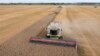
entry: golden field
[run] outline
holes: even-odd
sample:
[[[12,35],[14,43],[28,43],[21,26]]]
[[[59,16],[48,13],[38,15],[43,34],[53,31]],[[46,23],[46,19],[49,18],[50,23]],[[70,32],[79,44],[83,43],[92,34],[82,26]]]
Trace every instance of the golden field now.
[[[94,8],[94,6],[62,6],[62,7],[58,14],[53,18],[52,19],[47,17],[47,16],[51,15],[51,14],[60,9],[56,8],[59,6],[47,5],[0,5],[0,56],[100,56],[100,41],[99,43],[100,37],[100,20],[100,7]],[[29,41],[30,37],[38,35],[43,29],[47,27],[46,25],[50,22],[52,21],[50,20],[62,22],[61,23],[63,29],[64,39],[70,38],[71,39],[75,40],[77,43],[78,47],[77,51],[76,49],[72,47],[58,46],[49,45],[41,44],[30,43]],[[41,37],[43,36],[42,34]]]

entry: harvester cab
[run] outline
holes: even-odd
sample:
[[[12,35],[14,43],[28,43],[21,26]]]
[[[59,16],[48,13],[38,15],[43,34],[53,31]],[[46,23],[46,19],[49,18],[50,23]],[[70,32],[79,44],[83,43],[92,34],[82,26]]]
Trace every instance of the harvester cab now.
[[[55,38],[62,39],[63,38],[62,35],[62,30],[61,23],[56,21],[51,23],[50,23],[47,28],[47,33],[46,37],[49,38]]]

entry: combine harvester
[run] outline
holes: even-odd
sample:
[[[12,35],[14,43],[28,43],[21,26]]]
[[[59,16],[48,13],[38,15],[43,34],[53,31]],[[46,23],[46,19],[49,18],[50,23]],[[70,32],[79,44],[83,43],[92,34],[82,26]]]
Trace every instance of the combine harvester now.
[[[73,47],[77,48],[77,45],[75,41],[70,41],[64,40],[62,34],[62,30],[61,23],[59,22],[53,22],[49,24],[46,30],[47,32],[45,36],[47,37],[45,38],[46,37],[42,38],[38,38],[32,37],[30,40],[31,42],[44,43],[48,44],[61,45]]]

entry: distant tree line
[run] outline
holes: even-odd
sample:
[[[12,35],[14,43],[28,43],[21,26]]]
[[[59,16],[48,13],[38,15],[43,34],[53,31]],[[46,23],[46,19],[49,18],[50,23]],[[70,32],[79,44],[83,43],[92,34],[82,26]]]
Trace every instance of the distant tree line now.
[[[100,5],[100,3],[0,3],[0,5]]]

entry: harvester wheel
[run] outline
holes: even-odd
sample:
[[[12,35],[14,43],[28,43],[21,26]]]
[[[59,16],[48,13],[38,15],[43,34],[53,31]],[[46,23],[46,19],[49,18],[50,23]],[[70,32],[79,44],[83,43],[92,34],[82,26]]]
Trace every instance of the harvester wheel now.
[[[61,36],[57,39],[63,39],[63,37]]]
[[[50,36],[48,36],[46,37],[50,39]]]

